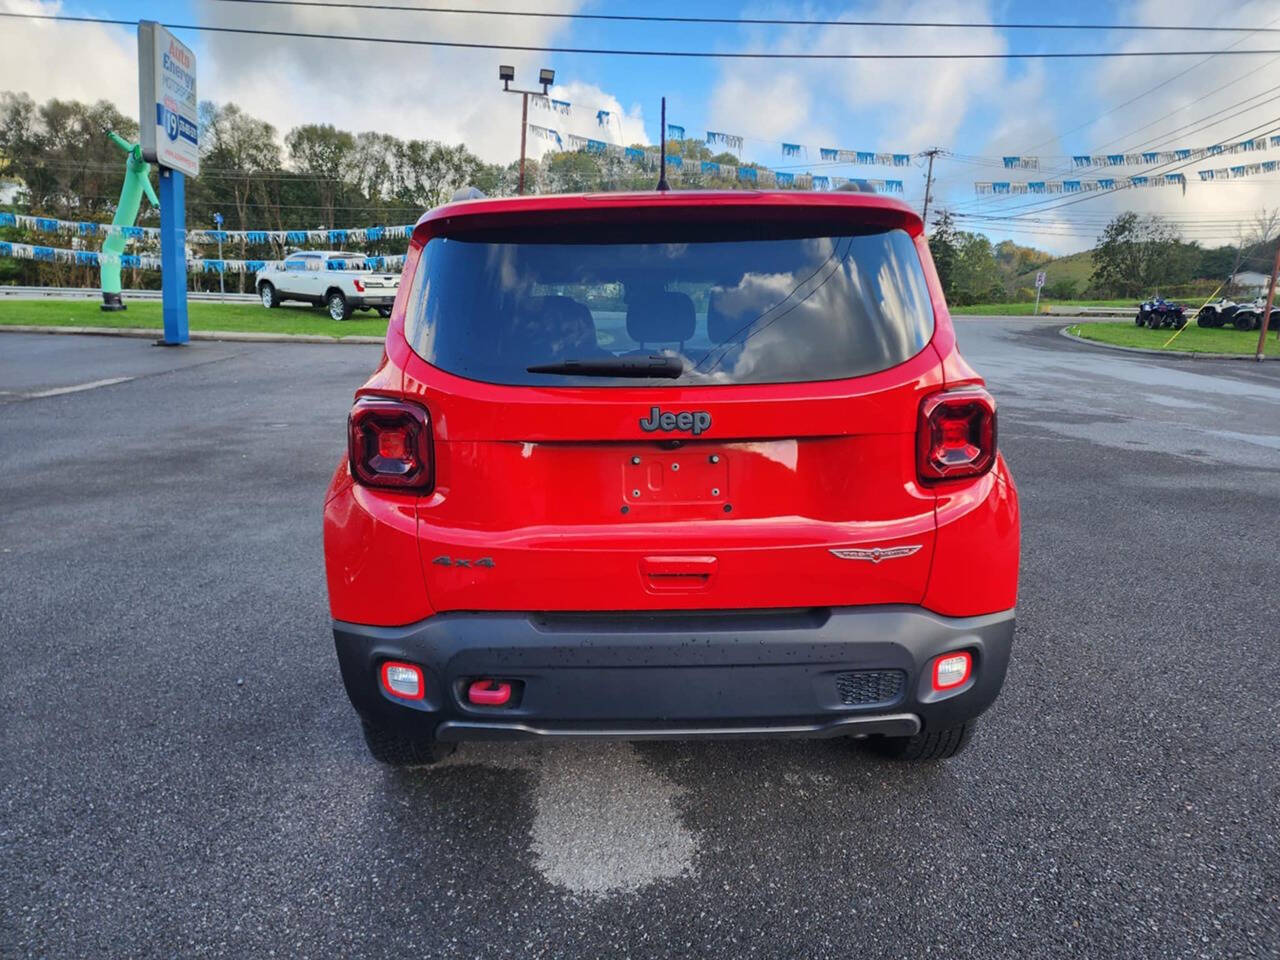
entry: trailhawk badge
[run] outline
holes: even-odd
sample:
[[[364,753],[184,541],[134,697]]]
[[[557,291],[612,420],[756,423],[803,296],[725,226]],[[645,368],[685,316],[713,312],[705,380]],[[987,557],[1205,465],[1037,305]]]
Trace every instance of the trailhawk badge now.
[[[893,559],[911,556],[923,548],[921,544],[882,548],[863,549],[855,548],[845,548],[833,549],[829,551],[839,558],[851,560],[864,560],[876,564],[886,559]]]

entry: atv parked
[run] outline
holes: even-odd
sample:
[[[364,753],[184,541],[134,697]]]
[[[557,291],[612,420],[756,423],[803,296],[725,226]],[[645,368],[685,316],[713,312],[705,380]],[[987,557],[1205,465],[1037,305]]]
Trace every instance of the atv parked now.
[[[1167,301],[1162,297],[1157,297],[1141,304],[1135,322],[1139,326],[1145,325],[1152,329],[1157,329],[1165,327],[1180,329],[1187,324],[1184,307],[1174,302]]]
[[[1236,302],[1226,298],[1221,299],[1206,304],[1197,312],[1197,324],[1202,327],[1211,328],[1220,328],[1232,322],[1235,315],[1242,307]]]
[[[1266,309],[1266,297],[1260,297],[1251,303],[1240,305],[1231,317],[1231,321],[1235,329],[1243,331],[1256,330],[1260,327],[1262,317]],[[1270,316],[1270,329],[1276,329],[1280,318],[1280,304],[1273,304]]]

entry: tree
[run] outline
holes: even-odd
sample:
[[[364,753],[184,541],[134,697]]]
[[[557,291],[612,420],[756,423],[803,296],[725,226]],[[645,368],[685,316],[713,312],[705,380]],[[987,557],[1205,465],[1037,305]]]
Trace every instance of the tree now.
[[[950,297],[952,293],[956,263],[958,258],[958,250],[957,233],[951,213],[945,210],[939,210],[935,213],[934,228],[928,239],[931,254],[945,295]]]
[[[1125,296],[1146,296],[1162,285],[1174,284],[1189,278],[1192,266],[1188,245],[1183,244],[1174,228],[1158,216],[1140,217],[1130,210],[1114,218],[1104,230],[1093,253],[1095,267],[1092,277],[1093,283]]]
[[[268,207],[272,199],[268,176],[280,170],[281,154],[274,126],[245,114],[236,104],[219,105],[205,100],[199,106],[199,116],[202,129],[202,165],[212,171],[201,180],[194,199],[216,208],[230,205],[234,213],[236,229],[243,231],[255,225],[251,221],[251,209],[256,200],[259,209]],[[237,274],[237,290],[244,292],[244,274]],[[239,245],[239,258],[245,258],[246,244],[242,238]]]
[[[958,245],[956,262],[953,277],[954,296],[957,303],[961,305],[1001,301],[1005,299],[1005,291],[999,267],[995,259],[993,248],[988,238],[980,234],[962,232],[957,235]]]
[[[1251,224],[1241,224],[1238,231],[1234,257],[1228,275],[1228,282],[1233,283],[1249,253],[1254,252],[1257,248],[1267,246],[1280,230],[1280,207],[1269,210],[1264,208],[1257,212]],[[1209,276],[1219,275],[1215,272]]]
[[[335,227],[335,209],[339,200],[345,193],[346,178],[351,171],[356,145],[355,138],[350,132],[336,129],[332,124],[310,124],[294,128],[286,136],[285,141],[294,169],[312,179],[320,202],[318,206],[325,228]]]

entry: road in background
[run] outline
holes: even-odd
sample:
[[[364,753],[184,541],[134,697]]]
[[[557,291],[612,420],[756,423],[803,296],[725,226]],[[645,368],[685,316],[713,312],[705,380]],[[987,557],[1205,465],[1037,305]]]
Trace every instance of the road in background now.
[[[940,766],[895,766],[839,741],[467,745],[438,769],[391,772],[368,760],[338,676],[325,606],[320,533],[321,494],[341,454],[349,398],[377,361],[378,347],[198,343],[166,351],[137,340],[11,335],[0,338],[0,676],[0,956],[359,956],[1110,957],[1274,957],[1280,949],[1280,760],[1276,623],[1280,621],[1280,365],[1135,357],[1071,343],[1037,320],[957,320],[961,349],[998,395],[1001,439],[1023,496],[1024,554],[1018,635],[1007,685],[967,754]]]

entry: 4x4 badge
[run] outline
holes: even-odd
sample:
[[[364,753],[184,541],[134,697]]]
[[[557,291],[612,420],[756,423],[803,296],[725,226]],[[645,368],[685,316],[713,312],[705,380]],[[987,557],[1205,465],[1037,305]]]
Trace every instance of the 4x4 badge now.
[[[648,418],[640,418],[639,427],[646,432],[662,431],[669,432],[674,430],[689,431],[696,436],[711,427],[712,419],[710,413],[705,411],[684,411],[679,413],[661,412],[659,407],[653,406]]]
[[[910,556],[922,549],[922,544],[892,547],[867,549],[851,548],[831,549],[830,552],[843,559],[868,561],[877,565],[881,560],[900,558]]]

